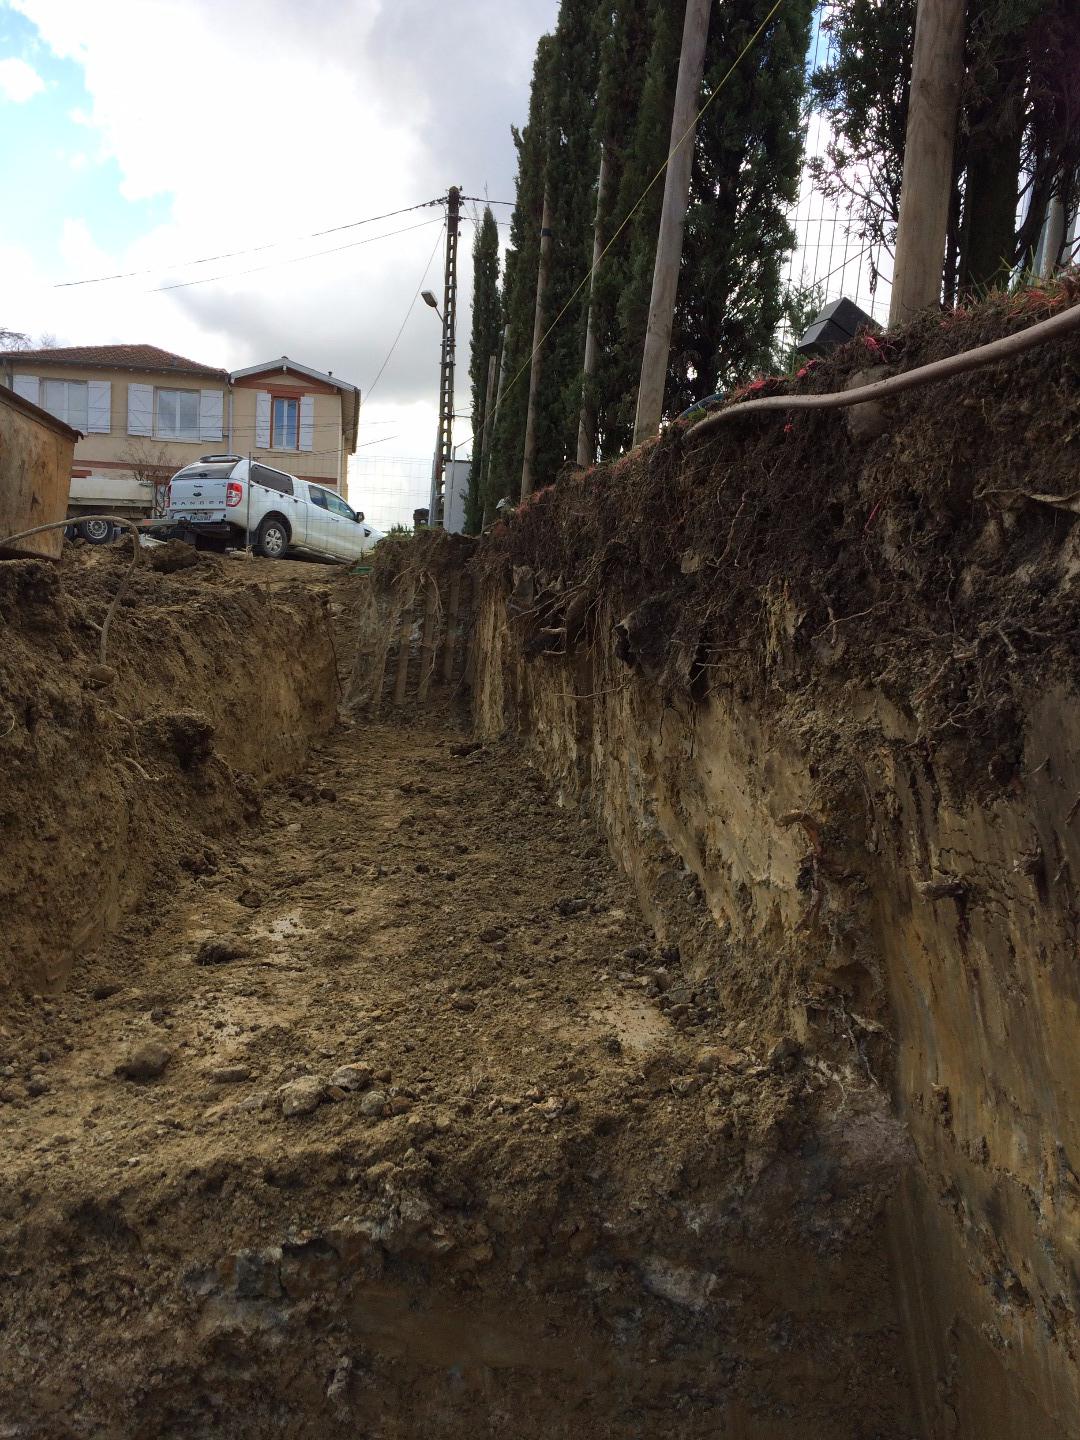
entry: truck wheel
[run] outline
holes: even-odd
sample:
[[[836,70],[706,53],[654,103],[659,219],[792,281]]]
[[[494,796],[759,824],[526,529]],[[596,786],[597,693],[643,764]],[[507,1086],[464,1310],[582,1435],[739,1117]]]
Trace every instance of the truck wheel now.
[[[263,519],[258,528],[255,543],[256,552],[267,558],[282,558],[289,548],[289,533],[286,525],[282,520],[269,516]]]
[[[89,543],[97,545],[110,543],[115,537],[114,527],[109,521],[97,519],[92,519],[78,523],[77,533]]]

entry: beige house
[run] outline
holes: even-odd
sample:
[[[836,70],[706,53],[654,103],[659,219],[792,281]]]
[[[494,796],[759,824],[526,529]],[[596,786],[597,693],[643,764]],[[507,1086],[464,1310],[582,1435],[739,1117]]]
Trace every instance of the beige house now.
[[[267,464],[345,493],[347,456],[356,452],[360,397],[358,387],[284,357],[231,373],[232,413],[230,428],[230,452],[264,460]]]
[[[75,510],[107,505],[150,510],[155,489],[177,470],[208,453],[252,454],[274,466],[344,492],[348,454],[355,453],[360,399],[357,387],[283,357],[232,374],[141,343],[0,352],[0,382],[82,433],[73,457],[71,501]]]

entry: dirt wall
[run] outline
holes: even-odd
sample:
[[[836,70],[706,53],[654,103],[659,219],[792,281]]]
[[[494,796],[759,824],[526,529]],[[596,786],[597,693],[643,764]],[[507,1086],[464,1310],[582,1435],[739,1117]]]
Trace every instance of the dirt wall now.
[[[213,871],[217,846],[260,804],[253,779],[287,771],[305,755],[310,740],[333,723],[337,698],[327,596],[308,584],[266,586],[234,564],[169,549],[185,564],[171,571],[169,559],[147,560],[128,578],[110,625],[106,664],[100,662],[101,627],[129,562],[126,553],[69,551],[62,567],[31,559],[0,562],[0,761],[4,770],[0,898],[6,916],[0,943],[0,990],[45,990],[62,983],[76,954],[98,942],[153,884],[170,894],[179,867],[196,874]]]
[[[836,416],[740,422],[704,447],[676,428],[660,444],[605,470],[563,476],[488,543],[477,623],[476,720],[479,735],[517,731],[568,804],[584,804],[599,818],[656,929],[677,945],[686,985],[714,982],[735,1036],[791,1037],[811,1060],[847,1077],[836,1113],[863,1087],[886,1096],[915,1146],[885,1212],[892,1281],[921,1431],[926,1436],[1080,1435],[1077,1359],[1080,1140],[1074,1105],[1078,1025],[1076,963],[1080,730],[1075,699],[1076,525],[1070,506],[1078,446],[1071,422],[1080,389],[1080,347],[1071,345],[898,402],[865,429]],[[1002,301],[874,343],[873,360],[897,369],[1016,327],[1068,300],[1068,293]],[[861,340],[794,385],[838,389],[869,357]]]

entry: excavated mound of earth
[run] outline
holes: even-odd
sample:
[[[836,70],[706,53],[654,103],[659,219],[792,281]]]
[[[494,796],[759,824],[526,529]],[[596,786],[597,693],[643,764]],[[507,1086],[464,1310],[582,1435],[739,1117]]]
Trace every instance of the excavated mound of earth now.
[[[906,1436],[914,1433],[888,1277],[882,1206],[907,1158],[906,1142],[866,1073],[814,1063],[727,1014],[710,984],[689,985],[671,939],[661,953],[600,839],[579,809],[561,806],[513,743],[469,743],[453,725],[337,717],[357,580],[315,567],[216,561],[136,573],[112,622],[107,672],[99,668],[100,624],[127,561],[121,556],[74,554],[58,570],[36,561],[0,566],[6,1011],[0,1029],[0,1315],[0,1433],[6,1437],[477,1436]]]

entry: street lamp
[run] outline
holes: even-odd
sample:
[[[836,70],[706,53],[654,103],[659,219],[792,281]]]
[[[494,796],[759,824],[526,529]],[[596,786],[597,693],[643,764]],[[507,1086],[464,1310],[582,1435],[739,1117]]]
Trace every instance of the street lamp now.
[[[442,317],[439,310],[437,299],[433,292],[429,290],[425,290],[421,292],[421,297],[428,306],[435,310],[441,321]]]

